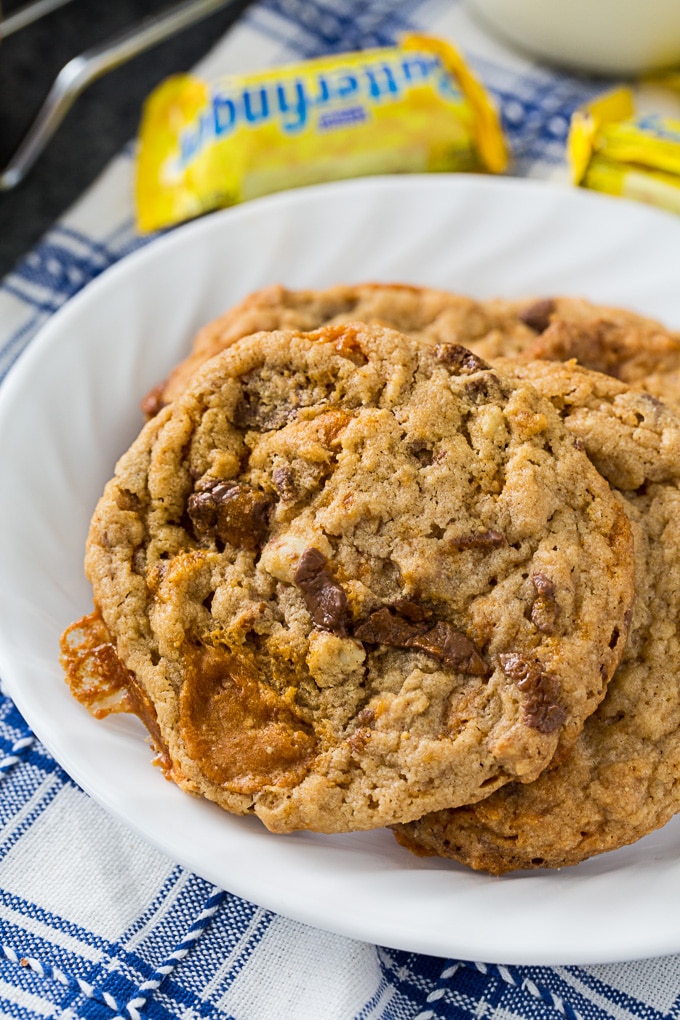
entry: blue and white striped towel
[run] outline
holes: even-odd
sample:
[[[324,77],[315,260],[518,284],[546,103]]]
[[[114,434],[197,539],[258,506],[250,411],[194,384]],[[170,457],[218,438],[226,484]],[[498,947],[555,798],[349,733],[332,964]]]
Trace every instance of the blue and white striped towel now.
[[[276,915],[215,888],[145,844],[80,791],[34,737],[8,698],[0,698],[0,1018],[16,1018],[194,1020],[205,1018],[241,1020],[501,1020],[554,1018],[676,1020],[680,1015],[680,956],[603,966],[516,967],[442,959],[381,948],[319,931]],[[599,85],[527,64],[476,28],[455,0],[260,0],[203,63],[207,72],[238,71],[328,52],[392,43],[403,30],[423,30],[455,39],[498,100],[514,155],[514,173],[542,177],[563,173],[563,149],[569,117],[574,108],[599,90]],[[49,316],[93,278],[143,242],[134,233],[130,195],[132,147],[119,156],[86,195],[0,285],[0,380]]]

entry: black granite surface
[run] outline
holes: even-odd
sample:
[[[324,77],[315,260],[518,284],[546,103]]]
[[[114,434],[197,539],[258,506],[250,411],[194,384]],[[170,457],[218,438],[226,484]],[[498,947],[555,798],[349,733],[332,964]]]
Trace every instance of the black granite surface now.
[[[13,266],[96,177],[113,155],[136,134],[142,102],[151,90],[168,75],[190,69],[212,46],[246,7],[249,0],[239,0],[238,5],[215,13],[94,82],[76,102],[50,144],[27,178],[13,190],[0,193],[0,278]],[[173,4],[173,0],[75,0],[0,42],[0,165],[4,168],[36,113],[59,70],[70,58]],[[28,0],[1,0],[5,17]]]

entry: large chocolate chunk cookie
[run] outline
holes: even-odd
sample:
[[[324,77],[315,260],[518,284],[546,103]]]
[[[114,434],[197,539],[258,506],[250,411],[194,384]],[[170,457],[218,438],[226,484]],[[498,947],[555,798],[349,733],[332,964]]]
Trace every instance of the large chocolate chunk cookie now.
[[[423,287],[369,283],[316,290],[291,290],[278,285],[255,292],[198,332],[189,356],[174,369],[167,380],[150,393],[143,404],[150,415],[181,393],[193,373],[207,360],[243,336],[262,330],[290,329],[307,330],[354,320],[385,325],[430,343],[460,343],[484,358],[520,356],[525,360],[544,359],[565,361],[575,357],[586,368],[609,374],[680,404],[680,334],[670,332],[657,322],[630,311],[593,304],[581,299],[563,297],[535,300],[475,300],[467,296]]]
[[[354,323],[310,333],[278,332],[244,338],[205,365],[178,399],[149,422],[119,465],[92,518],[86,565],[98,608],[129,682],[133,705],[146,721],[171,777],[183,787],[238,813],[255,812],[273,831],[362,829],[415,819],[427,811],[474,801],[513,779],[529,781],[573,742],[600,700],[625,645],[634,585],[631,529],[618,501],[563,424],[551,403],[528,384],[502,376],[459,345],[423,346],[389,329]]]
[[[397,839],[415,852],[439,854],[499,875],[516,868],[553,867],[575,864],[595,854],[628,844],[663,824],[680,809],[680,635],[680,417],[646,394],[632,392],[612,379],[568,365],[537,363],[517,370],[519,376],[530,381],[559,408],[569,428],[585,443],[590,456],[618,487],[635,531],[637,588],[632,628],[626,651],[599,709],[586,723],[580,737],[568,757],[527,786],[512,783],[479,804],[427,816],[397,830]]]

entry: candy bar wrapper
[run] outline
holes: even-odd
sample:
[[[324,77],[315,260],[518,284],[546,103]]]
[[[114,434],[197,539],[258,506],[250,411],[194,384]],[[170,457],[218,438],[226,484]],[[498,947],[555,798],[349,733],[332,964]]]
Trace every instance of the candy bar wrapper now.
[[[574,114],[570,128],[567,149],[574,183],[609,194],[633,198],[680,214],[680,120],[653,115],[636,117],[632,91],[622,88],[606,94]]]
[[[595,157],[591,163],[582,183],[584,187],[610,194],[622,196],[647,203],[680,214],[680,176],[653,171],[643,168],[629,167]]]
[[[146,101],[141,121],[136,170],[137,223],[141,232],[152,231],[274,191],[325,181],[383,173],[443,171],[503,171],[507,164],[507,151],[496,112],[485,91],[455,49],[441,39],[414,34],[405,37],[398,47],[381,48],[326,57],[257,73],[223,78],[212,84],[190,75],[176,75],[160,85]]]

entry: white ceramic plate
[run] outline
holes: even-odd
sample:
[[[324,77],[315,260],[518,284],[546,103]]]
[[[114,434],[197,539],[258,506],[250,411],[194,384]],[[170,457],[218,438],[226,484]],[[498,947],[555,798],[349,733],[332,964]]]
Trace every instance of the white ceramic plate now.
[[[58,664],[58,636],[70,622],[91,610],[91,595],[81,567],[89,516],[116,459],[141,427],[138,400],[184,354],[194,330],[257,287],[279,281],[296,288],[372,280],[428,284],[483,296],[570,293],[636,308],[680,328],[680,220],[644,207],[538,183],[477,178],[435,176],[374,179],[317,187],[263,199],[183,227],[116,265],[57,314],[18,362],[0,391],[0,434],[3,496],[0,506],[0,672],[22,713],[59,762],[93,797],[176,860],[224,888],[303,922],[367,941],[432,954],[503,963],[595,963],[680,951],[680,926],[670,905],[680,896],[680,826],[674,822],[634,846],[559,872],[534,872],[493,879],[444,861],[412,857],[385,831],[329,837],[303,833],[283,837],[270,835],[255,819],[238,819],[178,791],[153,768],[141,725],[128,716],[96,722],[70,697]]]

